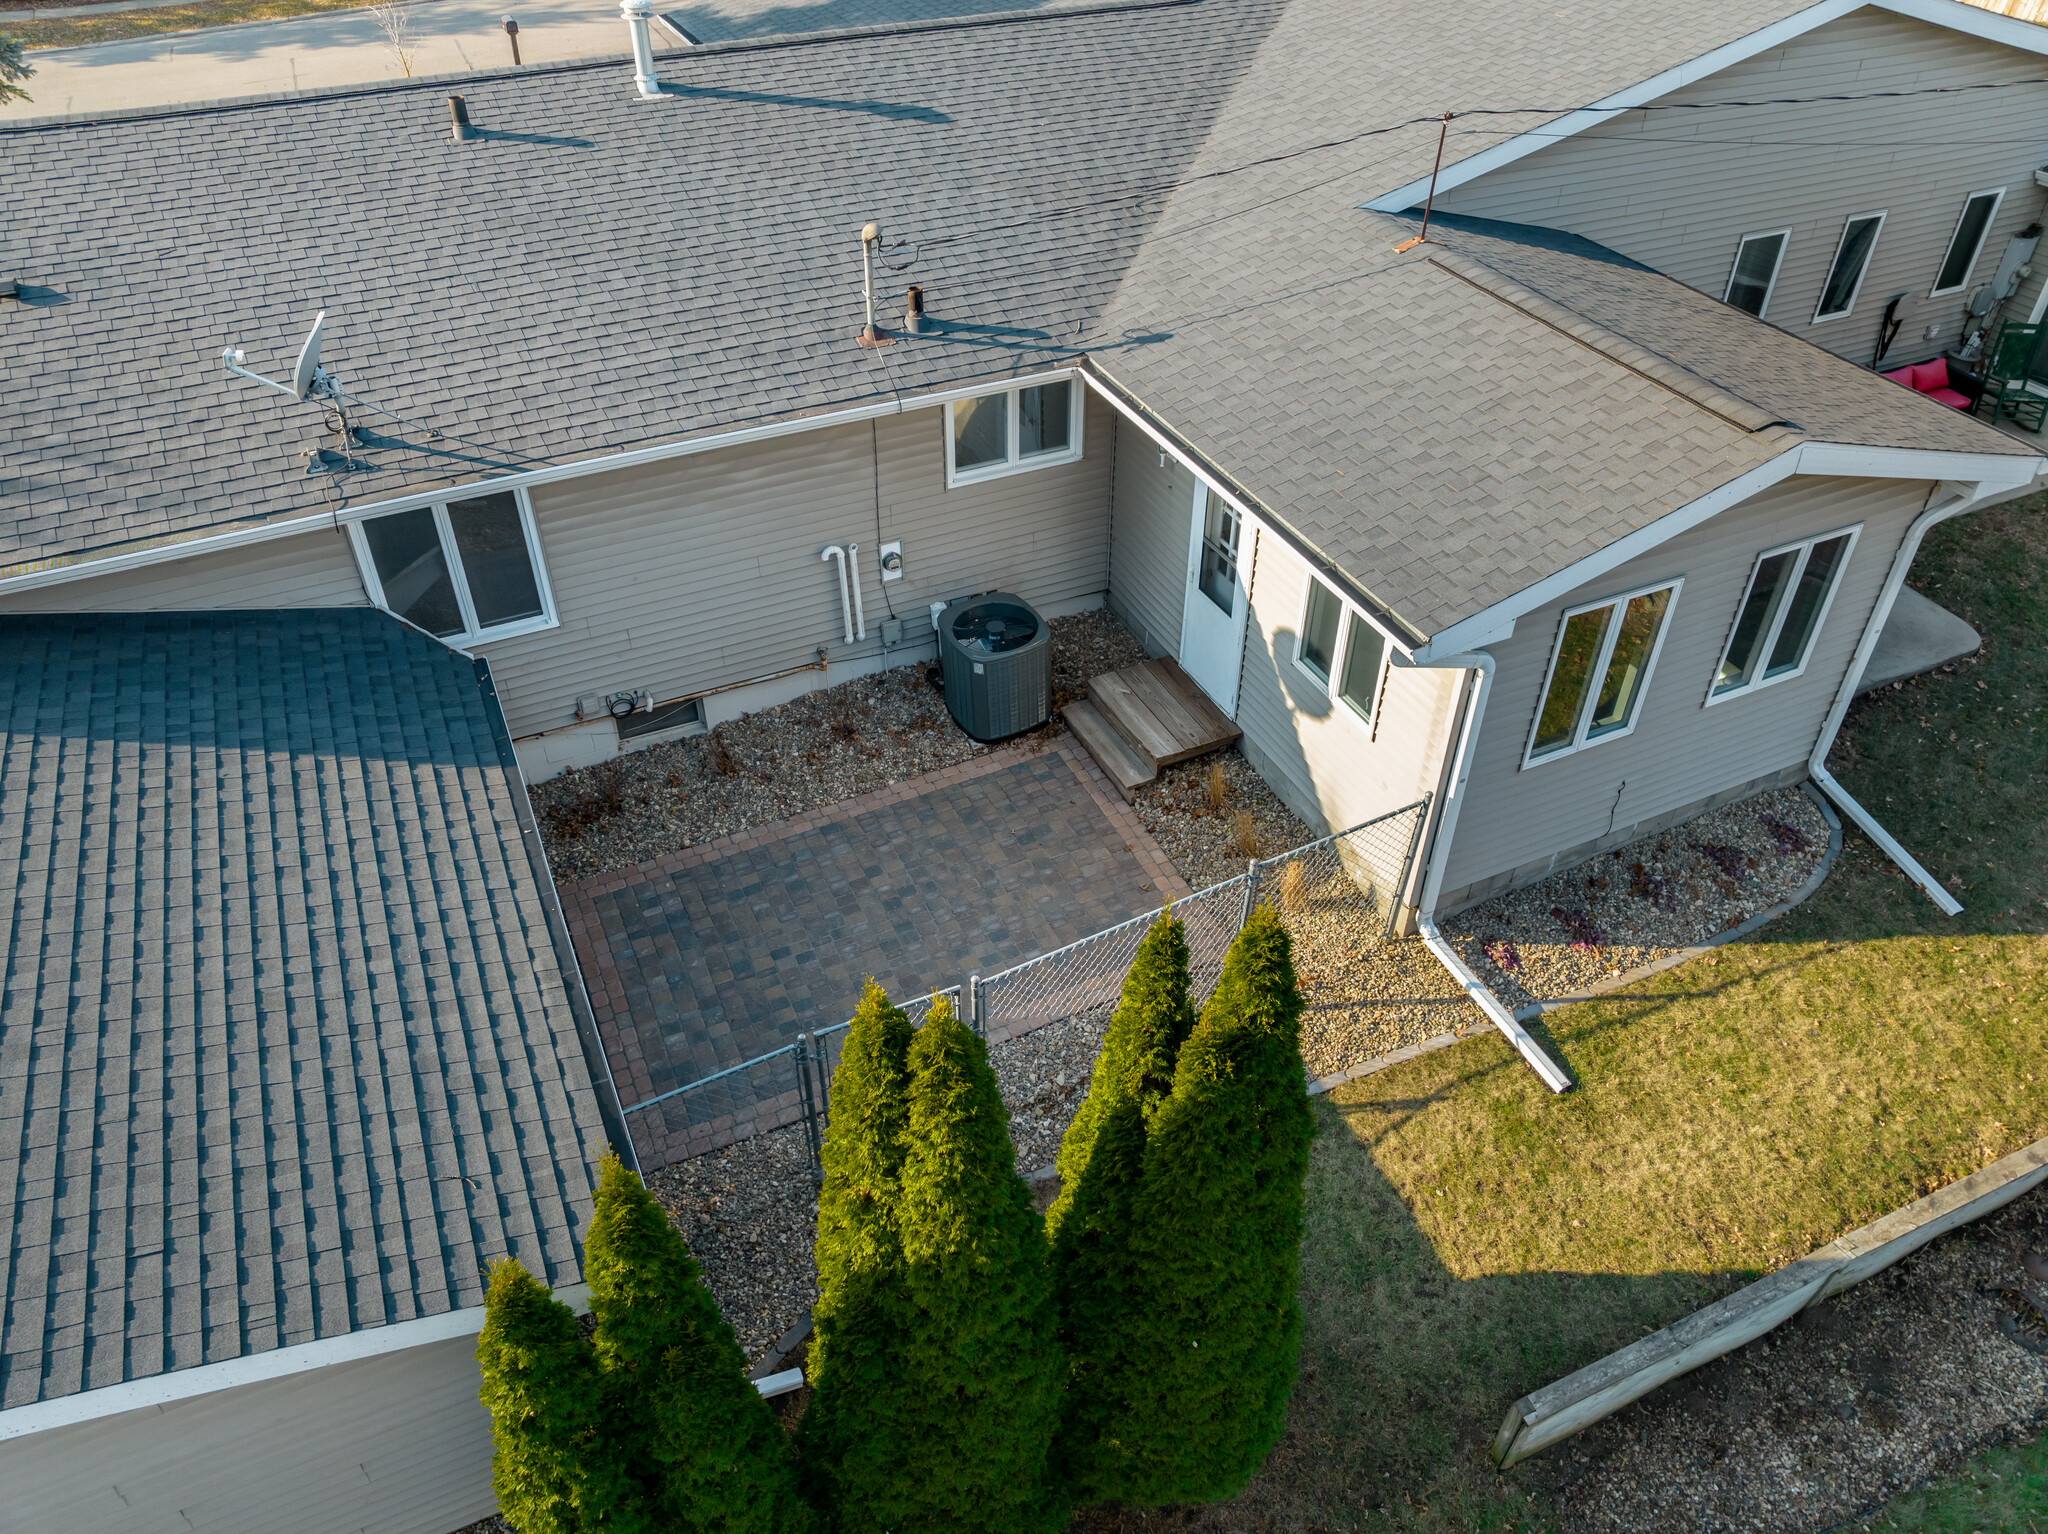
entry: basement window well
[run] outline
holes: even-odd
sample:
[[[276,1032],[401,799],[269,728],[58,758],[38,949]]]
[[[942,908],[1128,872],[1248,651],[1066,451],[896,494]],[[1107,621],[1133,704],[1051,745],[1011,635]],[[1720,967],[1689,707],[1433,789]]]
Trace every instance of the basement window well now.
[[[508,491],[448,501],[353,522],[348,529],[367,589],[377,605],[428,632],[462,646],[555,626],[556,621],[530,505],[523,491]]]
[[[945,407],[945,428],[947,483],[951,487],[1031,469],[1075,461],[1081,456],[1083,391],[1075,379],[1064,378],[948,403]]]

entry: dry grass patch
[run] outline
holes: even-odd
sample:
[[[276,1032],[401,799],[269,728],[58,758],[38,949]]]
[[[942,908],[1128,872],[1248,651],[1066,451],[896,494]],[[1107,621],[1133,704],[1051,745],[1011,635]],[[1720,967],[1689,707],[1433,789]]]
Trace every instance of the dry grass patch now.
[[[362,0],[200,0],[196,3],[178,4],[93,16],[40,19],[0,23],[0,30],[22,39],[30,51],[123,40],[204,29],[251,21],[278,20],[325,11],[366,9]],[[34,79],[27,83],[33,93]]]

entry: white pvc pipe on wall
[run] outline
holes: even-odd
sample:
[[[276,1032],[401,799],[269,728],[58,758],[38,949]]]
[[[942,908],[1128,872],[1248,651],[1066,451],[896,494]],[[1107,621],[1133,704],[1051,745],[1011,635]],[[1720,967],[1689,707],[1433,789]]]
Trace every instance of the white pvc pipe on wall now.
[[[853,604],[849,597],[849,587],[846,549],[836,545],[825,548],[820,555],[821,561],[838,560],[837,570],[842,607],[842,617],[844,628],[844,642],[848,645],[853,644],[855,639]]]

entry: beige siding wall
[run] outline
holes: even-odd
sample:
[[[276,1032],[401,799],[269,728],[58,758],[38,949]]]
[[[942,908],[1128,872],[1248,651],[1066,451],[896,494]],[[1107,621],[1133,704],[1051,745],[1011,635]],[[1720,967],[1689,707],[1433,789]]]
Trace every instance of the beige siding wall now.
[[[154,1534],[193,1528],[211,1534],[360,1534],[447,1534],[492,1513],[490,1423],[479,1403],[473,1336],[461,1338],[86,1422],[0,1443],[0,1534]]]
[[[79,579],[0,596],[0,612],[139,611],[344,606],[368,604],[345,535],[326,530],[112,574]]]
[[[1459,680],[1455,672],[1394,668],[1386,674],[1376,730],[1368,726],[1293,662],[1309,577],[1305,564],[1279,539],[1260,534],[1253,553],[1251,602],[1237,712],[1245,751],[1290,806],[1316,829],[1336,832],[1413,801],[1435,789],[1448,738]]]
[[[1511,639],[1489,647],[1498,662],[1465,803],[1456,828],[1440,902],[1445,909],[1540,876],[1556,855],[1774,774],[1800,776],[1908,524],[1925,505],[1931,487],[1923,482],[1795,477],[1519,621]],[[1672,576],[1685,579],[1633,733],[1526,769],[1521,764],[1564,608]],[[1860,523],[1861,531],[1802,675],[1706,708],[1708,686],[1758,553],[1768,547]]]
[[[1041,607],[1071,606],[1108,586],[1108,507],[1112,425],[1108,409],[1089,397],[1082,460],[949,490],[944,483],[942,409],[818,431],[534,488],[532,497],[560,627],[480,647],[490,660],[515,736],[572,723],[577,695],[633,688],[673,698],[809,662],[822,645],[834,663],[874,654],[887,608],[876,557],[879,541],[903,540],[906,575],[885,589],[906,626],[905,662],[930,652],[929,603],[991,589],[1011,589]],[[825,545],[858,542],[868,640],[845,646],[835,566],[819,558]],[[875,503],[879,454],[880,531]]]
[[[1150,654],[1179,656],[1195,478],[1178,460],[1164,454],[1139,430],[1120,428],[1114,490],[1109,604],[1140,639]]]
[[[1790,228],[1790,240],[1765,319],[1861,364],[1870,362],[1882,309],[1892,294],[1909,291],[1919,307],[1885,359],[1888,367],[1925,359],[1957,341],[1968,289],[1990,280],[2009,237],[2041,215],[2043,203],[2031,173],[2048,158],[2039,86],[1831,104],[1635,113],[1535,152],[1437,199],[1447,211],[1558,228],[1592,239],[1720,298],[1742,236]],[[2042,76],[2048,61],[1888,12],[1864,9],[1662,99],[1668,102],[1707,102],[1981,84]],[[1880,210],[1888,214],[1859,297],[1849,315],[1815,324],[1813,314],[1847,217]],[[1927,298],[1968,194],[2001,186],[2008,190],[1964,294]],[[2037,275],[2004,311],[2024,321],[2042,281]]]

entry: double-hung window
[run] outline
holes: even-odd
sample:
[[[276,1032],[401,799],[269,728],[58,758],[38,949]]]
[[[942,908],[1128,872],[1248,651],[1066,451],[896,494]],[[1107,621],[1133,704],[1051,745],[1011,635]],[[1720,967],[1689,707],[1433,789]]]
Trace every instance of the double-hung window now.
[[[1859,530],[1853,528],[1765,551],[1759,556],[1734,621],[1708,697],[1711,704],[1802,673]]]
[[[1385,636],[1321,580],[1311,576],[1295,657],[1296,665],[1365,724],[1371,725],[1385,667]]]
[[[1725,303],[1761,318],[1772,295],[1789,239],[1789,229],[1744,237],[1739,245],[1724,296]]]
[[[1962,290],[1967,284],[2004,194],[2004,187],[1973,193],[1967,198],[1929,296],[1937,296]]]
[[[1528,766],[1629,734],[1634,728],[1682,581],[1673,580],[1565,610],[1524,762]]]
[[[1074,461],[1081,456],[1083,391],[1075,379],[1066,378],[951,402],[945,406],[947,485],[954,486],[1048,465]]]
[[[458,644],[481,642],[552,626],[555,618],[530,506],[522,490],[456,499],[352,523],[351,534],[368,589],[379,605],[428,632]]]
[[[1851,311],[1867,271],[1886,213],[1880,211],[1851,217],[1847,221],[1814,315],[1815,322],[1847,315]]]

